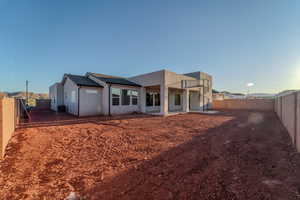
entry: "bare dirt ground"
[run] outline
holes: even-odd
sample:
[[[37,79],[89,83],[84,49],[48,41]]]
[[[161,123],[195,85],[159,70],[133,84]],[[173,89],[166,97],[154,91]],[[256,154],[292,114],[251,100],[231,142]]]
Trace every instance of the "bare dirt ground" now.
[[[178,115],[167,117],[148,117],[137,115],[133,117],[108,121],[92,120],[88,122],[55,126],[47,126],[21,129],[16,132],[7,149],[6,157],[0,162],[0,199],[7,200],[54,200],[64,199],[73,191],[83,199],[90,200],[115,199],[138,200],[157,199],[161,200],[174,199],[182,200],[189,199],[214,200],[293,200],[300,199],[300,156],[292,146],[288,135],[274,113],[239,111],[227,111],[217,115],[190,114]]]

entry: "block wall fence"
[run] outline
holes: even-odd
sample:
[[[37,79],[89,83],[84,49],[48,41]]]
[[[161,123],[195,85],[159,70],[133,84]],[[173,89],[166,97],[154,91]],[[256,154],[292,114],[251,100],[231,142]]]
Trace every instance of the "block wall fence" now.
[[[235,110],[233,109],[240,110],[255,110],[270,111],[274,111],[274,103],[275,103],[274,99],[227,99],[223,100],[214,100],[213,103],[213,109],[230,109]]]
[[[286,128],[290,136],[292,141],[296,148],[299,153],[300,151],[300,91],[298,91],[284,96],[280,96],[276,97],[275,102],[275,111],[277,115],[283,124]]]
[[[0,98],[0,153],[1,157],[3,157],[5,153],[5,149],[7,145],[15,130],[16,126],[18,123],[18,116],[17,118],[18,112],[18,105],[17,101],[13,98]]]
[[[36,101],[36,105],[35,109],[44,110],[50,110],[51,108],[51,100],[49,99],[37,99]]]

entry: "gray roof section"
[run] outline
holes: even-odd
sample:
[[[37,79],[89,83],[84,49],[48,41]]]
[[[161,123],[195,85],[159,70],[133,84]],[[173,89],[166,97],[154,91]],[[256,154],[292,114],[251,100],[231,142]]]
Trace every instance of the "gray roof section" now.
[[[135,83],[126,79],[127,78],[117,77],[116,77],[105,75],[107,77],[102,76],[102,74],[90,73],[92,76],[106,83],[112,84],[125,85],[139,87],[141,87],[141,85]]]
[[[94,81],[85,76],[75,75],[69,74],[65,74],[66,77],[70,78],[70,80],[72,80],[75,84],[79,86],[96,87],[104,87],[100,85]]]

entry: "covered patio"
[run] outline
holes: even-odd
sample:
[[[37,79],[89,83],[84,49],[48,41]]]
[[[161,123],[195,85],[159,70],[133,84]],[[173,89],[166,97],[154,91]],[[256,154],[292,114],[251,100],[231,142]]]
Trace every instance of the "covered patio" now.
[[[184,113],[192,111],[195,112],[203,110],[203,97],[202,93],[201,88],[186,89],[170,87],[166,87],[159,85],[149,86],[144,88],[144,92],[142,92],[141,101],[142,99],[141,105],[143,109],[142,109],[145,113],[157,115],[170,115],[178,113]]]

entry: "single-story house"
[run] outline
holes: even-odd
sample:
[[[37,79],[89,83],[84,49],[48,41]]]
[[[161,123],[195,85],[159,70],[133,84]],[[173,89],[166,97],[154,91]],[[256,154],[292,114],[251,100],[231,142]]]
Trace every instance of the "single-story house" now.
[[[84,75],[80,75],[64,74],[62,81],[51,86],[49,90],[51,101],[51,109],[57,111],[57,107],[61,105],[65,106],[68,113],[78,116],[109,115],[122,114],[137,112],[165,115],[176,112],[202,111],[211,107],[212,103],[212,77],[206,73],[200,72],[196,72],[185,74],[179,74],[166,70],[162,70],[127,78],[123,77],[113,76],[89,72]]]

